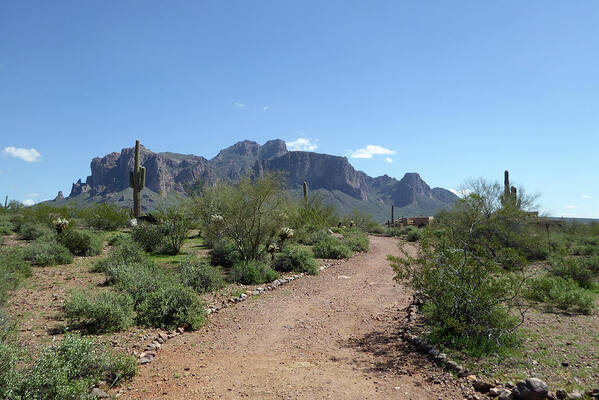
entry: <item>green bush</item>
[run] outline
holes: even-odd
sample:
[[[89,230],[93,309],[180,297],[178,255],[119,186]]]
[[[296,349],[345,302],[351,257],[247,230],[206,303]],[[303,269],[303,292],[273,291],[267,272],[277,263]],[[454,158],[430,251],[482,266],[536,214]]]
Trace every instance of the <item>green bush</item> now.
[[[75,292],[64,305],[65,315],[69,322],[77,327],[82,328],[93,333],[102,333],[119,331],[129,328],[133,322],[133,299],[128,293],[116,293],[104,291],[96,295],[92,292],[87,292]]]
[[[100,380],[108,381],[117,384],[135,375],[136,369],[136,360],[132,357],[119,355],[106,351],[100,351],[92,340],[73,334],[67,334],[61,342],[45,350],[32,367],[24,372],[18,388],[16,398],[43,400],[67,400],[87,398],[89,389]]]
[[[69,250],[64,246],[52,238],[45,237],[41,237],[30,243],[25,249],[24,258],[39,266],[49,266],[61,264],[69,264],[73,262],[73,258]]]
[[[134,300],[136,306],[142,303],[149,294],[158,290],[162,287],[171,285],[175,280],[171,277],[166,275],[162,269],[153,263],[146,262],[144,263],[126,263],[109,265],[106,271],[109,284],[114,284],[116,288],[129,294]]]
[[[8,291],[16,289],[25,278],[31,276],[31,264],[24,259],[23,249],[19,247],[12,247],[10,248],[0,248],[0,305],[4,303],[8,296]]]
[[[570,257],[553,257],[550,262],[552,267],[551,272],[556,276],[566,279],[570,279],[577,283],[581,287],[588,289],[592,287],[595,279],[594,273],[585,264],[583,260],[577,259]]]
[[[297,245],[289,245],[284,247],[281,253],[277,255],[273,266],[275,270],[283,272],[302,272],[313,275],[317,275],[319,271],[317,263],[313,256],[312,252],[308,249]]]
[[[585,245],[580,245],[573,247],[571,251],[572,255],[581,256],[588,256],[596,254],[599,252],[599,246],[598,246],[591,244],[583,244]]]
[[[80,215],[88,226],[98,229],[108,231],[124,227],[130,218],[130,211],[113,204],[109,205],[104,203],[102,204],[96,204],[80,211]]]
[[[325,239],[329,236],[327,229],[320,229],[310,228],[305,227],[298,230],[295,236],[295,239],[298,243],[306,245],[313,245],[318,242]]]
[[[133,241],[128,235],[127,238],[120,238],[114,245],[107,256],[95,262],[92,268],[92,272],[106,272],[111,266],[132,263],[142,263],[147,261],[146,255],[138,243]]]
[[[241,262],[241,256],[237,248],[233,242],[229,240],[221,240],[215,244],[213,248],[210,253],[210,263],[215,266],[221,266],[227,268],[231,268],[235,264]]]
[[[108,240],[108,245],[111,246],[118,246],[126,242],[134,242],[130,234],[122,233],[118,233],[114,235]]]
[[[25,240],[35,240],[44,236],[51,236],[55,235],[55,231],[46,225],[33,223],[26,223],[21,225],[18,232],[20,239]]]
[[[320,241],[315,244],[312,249],[314,254],[317,258],[337,259],[348,258],[352,256],[352,250],[339,239],[333,236],[329,236],[325,239]]]
[[[572,279],[566,279],[559,277],[544,276],[533,280],[529,283],[526,297],[531,300],[548,304],[563,310],[568,310],[573,309],[585,314],[591,314],[594,308],[594,297],[592,293],[579,287]]]
[[[273,281],[280,276],[268,266],[262,262],[258,261],[250,261],[248,262],[239,262],[233,266],[229,274],[229,278],[231,281],[248,285],[256,284],[260,284]]]
[[[0,399],[20,399],[19,390],[20,383],[23,377],[19,372],[17,368],[18,363],[22,361],[22,355],[18,348],[11,343],[8,343],[0,341]]]
[[[145,251],[149,252],[153,252],[159,250],[163,245],[165,237],[164,233],[159,225],[146,223],[142,222],[132,229],[132,236],[135,241],[140,244]]]
[[[170,207],[166,212],[161,215],[161,220],[160,227],[164,237],[162,246],[160,250],[163,253],[171,255],[175,255],[179,253],[193,225],[192,219],[185,213],[174,207]]]
[[[191,288],[180,285],[171,285],[162,287],[146,296],[145,300],[137,307],[137,320],[139,324],[143,325],[168,329],[173,329],[177,327],[184,326],[193,329],[197,329],[205,323],[205,308],[199,296]]]
[[[367,235],[360,231],[356,230],[351,230],[343,235],[343,241],[352,251],[357,252],[365,252],[369,250],[369,240]]]
[[[194,289],[197,293],[202,293],[215,290],[223,287],[225,283],[222,270],[219,267],[210,265],[206,262],[199,261],[188,257],[179,267],[179,275],[181,283]]]
[[[526,263],[527,262],[526,257],[521,254],[516,249],[512,248],[503,248],[496,251],[495,256],[498,263],[506,270],[510,271],[521,270]]]
[[[0,235],[6,235],[11,234],[14,228],[14,226],[8,216],[1,216],[0,219]]]
[[[406,235],[406,241],[411,242],[415,242],[419,240],[420,240],[421,236],[420,231],[417,229],[411,229],[413,230],[409,230]]]
[[[72,254],[78,256],[92,256],[100,254],[103,248],[103,240],[100,236],[87,231],[68,229],[61,232],[58,236],[58,242],[67,247]]]
[[[597,256],[591,256],[582,258],[578,260],[582,268],[588,269],[590,271],[596,276],[599,275],[599,256],[595,255]]]

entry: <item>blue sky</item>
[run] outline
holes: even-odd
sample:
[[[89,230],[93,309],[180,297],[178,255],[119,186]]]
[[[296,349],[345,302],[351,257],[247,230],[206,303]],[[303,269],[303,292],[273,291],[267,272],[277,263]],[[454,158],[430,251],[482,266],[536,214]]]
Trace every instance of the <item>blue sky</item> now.
[[[456,189],[469,178],[483,177],[502,181],[503,169],[509,169],[515,182],[540,195],[541,208],[556,216],[599,217],[599,1],[518,1],[225,1],[38,1],[0,3],[0,196],[36,201],[54,197],[59,189],[69,194],[71,183],[88,175],[91,158],[132,146],[137,137],[152,151],[170,151],[214,157],[220,149],[244,138],[264,142],[277,137],[315,151],[351,157],[351,164],[373,176],[385,174],[400,178],[408,171],[417,171],[430,185]]]

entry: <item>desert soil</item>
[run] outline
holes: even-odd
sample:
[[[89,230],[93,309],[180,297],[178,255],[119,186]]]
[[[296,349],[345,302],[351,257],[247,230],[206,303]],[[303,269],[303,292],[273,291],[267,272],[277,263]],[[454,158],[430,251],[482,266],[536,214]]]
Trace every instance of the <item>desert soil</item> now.
[[[404,322],[399,311],[411,301],[410,290],[393,281],[393,272],[386,258],[388,254],[399,255],[397,239],[372,236],[371,250],[313,276],[296,280],[277,290],[225,309],[211,317],[209,323],[201,330],[181,335],[165,343],[152,363],[141,367],[139,375],[119,390],[120,398],[134,399],[465,399],[472,393],[465,385],[414,351],[396,335]]]

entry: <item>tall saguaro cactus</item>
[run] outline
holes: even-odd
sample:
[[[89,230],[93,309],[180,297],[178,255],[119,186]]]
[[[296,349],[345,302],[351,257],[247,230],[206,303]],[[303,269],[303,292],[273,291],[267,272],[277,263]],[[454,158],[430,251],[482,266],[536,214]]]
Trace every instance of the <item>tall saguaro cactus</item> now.
[[[141,215],[141,190],[145,187],[146,169],[140,165],[140,145],[139,140],[136,140],[135,148],[134,167],[133,171],[130,171],[129,175],[130,179],[130,186],[133,190],[134,209],[133,209],[135,218],[139,218]]]
[[[308,186],[307,182],[304,181],[303,184],[303,198],[305,203],[309,202],[308,201]]]
[[[394,209],[394,205],[391,205],[391,223],[394,227],[395,226]]]
[[[521,201],[522,200],[518,199],[516,187],[510,186],[509,173],[507,170],[504,173],[504,194],[502,199],[502,203],[504,206],[509,204],[513,205],[520,209]]]

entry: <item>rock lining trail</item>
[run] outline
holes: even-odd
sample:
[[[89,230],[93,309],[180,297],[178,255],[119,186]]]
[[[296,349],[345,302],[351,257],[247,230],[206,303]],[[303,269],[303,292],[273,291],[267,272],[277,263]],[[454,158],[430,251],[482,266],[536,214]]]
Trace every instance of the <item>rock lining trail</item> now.
[[[317,276],[309,276],[296,280],[277,290],[225,309],[210,318],[210,322],[199,331],[183,334],[166,342],[152,363],[140,368],[140,374],[119,393],[120,398],[131,399],[462,399],[471,397],[471,389],[432,363],[424,356],[417,354],[396,335],[402,322],[398,310],[407,306],[411,298],[409,290],[393,281],[394,274],[386,258],[388,254],[399,255],[397,239],[370,236],[371,248],[369,252],[357,255],[346,262],[323,271]]]

